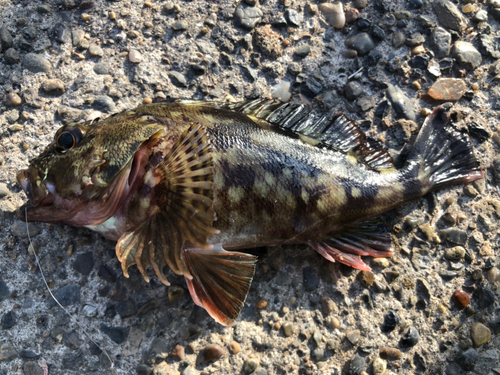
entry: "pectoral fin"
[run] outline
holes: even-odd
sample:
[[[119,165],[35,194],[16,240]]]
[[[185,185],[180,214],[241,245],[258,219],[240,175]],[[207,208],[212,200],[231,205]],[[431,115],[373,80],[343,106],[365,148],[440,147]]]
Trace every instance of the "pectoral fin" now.
[[[342,232],[320,241],[313,241],[309,242],[310,246],[329,261],[342,263],[357,269],[367,271],[371,270],[369,266],[362,261],[361,256],[371,256],[376,258],[383,257],[389,257],[392,253],[391,241],[390,234],[380,222],[376,221],[367,221],[348,228]]]
[[[192,278],[185,277],[191,295],[195,303],[206,310],[213,319],[226,326],[233,325],[243,306],[251,284],[255,269],[256,257],[252,255],[236,252],[225,251],[220,247],[211,250],[195,249],[190,248],[184,249],[184,260]]]

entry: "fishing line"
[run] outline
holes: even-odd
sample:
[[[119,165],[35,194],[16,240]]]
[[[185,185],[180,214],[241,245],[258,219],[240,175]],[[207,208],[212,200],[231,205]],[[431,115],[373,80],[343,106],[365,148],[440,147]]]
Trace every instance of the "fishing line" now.
[[[44,274],[36,251],[32,243],[30,236],[28,223],[27,218],[27,209],[25,206],[25,218],[27,234],[30,246],[32,250],[35,257],[36,263],[39,269],[44,283],[50,295],[57,304],[70,318],[72,322],[77,324],[81,328],[84,333],[89,339],[98,349],[102,351],[111,363],[110,370],[115,371],[114,363],[107,351],[99,346],[96,341],[94,341],[88,332],[86,325],[81,323],[77,317],[73,315],[64,307],[61,304],[54,295],[51,290],[47,282]]]

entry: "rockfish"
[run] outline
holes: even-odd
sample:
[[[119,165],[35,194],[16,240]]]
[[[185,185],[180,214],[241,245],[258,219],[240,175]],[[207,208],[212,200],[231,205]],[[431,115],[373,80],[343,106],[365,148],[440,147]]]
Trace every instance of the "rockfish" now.
[[[254,274],[256,257],[240,251],[249,248],[282,244],[307,244],[329,261],[342,263],[361,270],[370,270],[360,256],[385,257],[391,256],[391,240],[388,232],[374,217],[446,185],[467,183],[483,177],[483,171],[473,153],[469,138],[450,125],[449,105],[438,106],[425,121],[403,168],[396,170],[391,157],[378,142],[365,136],[358,126],[341,114],[330,113],[322,115],[310,113],[301,105],[266,99],[258,99],[239,103],[222,103],[182,100],[149,104],[113,115],[103,120],[65,125],[56,132],[53,142],[18,175],[17,179],[29,198],[27,220],[70,225],[89,228],[117,242],[116,253],[126,277],[130,266],[135,264],[148,282],[147,269],[150,265],[161,281],[169,286],[162,269],[167,265],[177,274],[184,275],[193,300],[222,325],[233,325],[242,308]]]

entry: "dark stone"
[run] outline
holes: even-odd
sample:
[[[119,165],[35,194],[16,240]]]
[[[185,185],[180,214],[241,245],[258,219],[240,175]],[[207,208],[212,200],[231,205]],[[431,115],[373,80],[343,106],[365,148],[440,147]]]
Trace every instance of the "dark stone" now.
[[[117,313],[116,309],[116,305],[111,303],[108,303],[106,307],[104,312],[104,316],[110,318],[114,318],[114,315],[115,317]]]
[[[114,103],[113,99],[106,95],[102,95],[95,98],[93,103],[92,104],[92,108],[96,109],[96,110],[109,113],[114,112],[116,112],[116,106]]]
[[[93,8],[95,5],[95,0],[82,0],[82,1],[79,8],[82,10],[85,10]]]
[[[301,24],[302,18],[300,14],[296,11],[292,9],[287,9],[284,14],[286,20],[288,24],[292,26],[299,27]]]
[[[69,348],[75,350],[81,347],[81,340],[79,336],[75,330],[72,330],[65,335],[64,340],[64,344]]]
[[[85,252],[87,253],[79,254],[76,259],[73,263],[73,269],[78,272],[85,276],[89,275],[94,265],[94,260],[93,253],[91,252]]]
[[[418,331],[415,327],[411,327],[407,333],[402,337],[401,341],[401,345],[404,347],[411,347],[415,346],[418,342],[420,337]]]
[[[27,69],[33,73],[39,73],[41,72],[46,73],[50,72],[52,67],[49,61],[42,56],[37,54],[29,53],[23,58],[23,66]]]
[[[362,32],[364,31],[368,31],[372,25],[372,23],[368,20],[364,18],[359,18],[356,23],[356,26],[358,30]]]
[[[358,354],[356,354],[351,360],[349,366],[349,375],[359,375],[365,370],[366,366],[366,361],[363,357]]]
[[[408,38],[406,38],[405,43],[407,46],[411,47],[415,47],[424,43],[425,41],[425,39],[422,34],[418,33],[414,33]]]
[[[102,352],[102,350],[93,342],[92,341],[89,345],[89,351],[91,355],[100,355]]]
[[[134,301],[130,298],[127,299],[118,303],[117,309],[116,309],[121,318],[124,318],[132,316],[136,314],[137,312],[137,307]]]
[[[95,64],[93,69],[96,74],[103,75],[109,74],[110,69],[108,64],[104,62],[99,63]]]
[[[258,79],[258,74],[257,70],[254,69],[247,65],[243,65],[245,66],[241,66],[241,71],[244,77],[253,83],[254,82]]]
[[[27,359],[35,359],[40,357],[40,354],[36,354],[36,353],[30,350],[24,349],[22,349],[19,353],[20,358]]]
[[[396,312],[391,310],[384,317],[384,323],[383,323],[381,328],[382,332],[390,332],[394,330],[398,324],[400,320],[399,316]]]
[[[432,32],[430,36],[430,45],[435,54],[436,58],[443,58],[449,55],[451,48],[451,44],[452,38],[450,33],[441,27],[436,27]]]
[[[363,56],[369,53],[375,46],[375,45],[371,37],[366,33],[360,33],[346,40],[345,45],[349,48],[356,50],[359,56]]]
[[[383,29],[376,25],[373,25],[372,30],[371,28],[370,34],[375,40],[379,41],[383,41],[385,38],[385,33]]]
[[[116,326],[118,327],[113,326],[109,326],[101,322],[100,326],[100,330],[105,334],[114,342],[118,344],[121,344],[125,342],[128,336],[129,332],[129,327],[124,327]]]
[[[451,75],[452,69],[453,69],[454,61],[451,57],[446,57],[448,58],[443,58],[443,59],[439,61],[439,65],[442,75]]]
[[[17,47],[22,50],[24,51],[28,51],[32,50],[32,43],[24,37],[22,36],[17,42]]]
[[[386,100],[384,100],[377,106],[374,112],[374,116],[381,118],[383,118],[389,115],[390,112],[392,107],[390,103]]]
[[[424,53],[419,55],[413,56],[409,62],[409,65],[413,68],[425,70],[427,68],[432,57],[428,54]]]
[[[13,46],[13,40],[12,36],[9,31],[6,27],[0,27],[0,41],[1,45],[3,48],[5,50]]]
[[[0,273],[0,302],[4,301],[5,300],[10,297],[10,292],[9,288],[3,279],[2,278]]]
[[[408,26],[409,22],[409,20],[407,19],[402,19],[398,21],[397,20],[396,26],[399,28],[406,28]]]
[[[52,31],[53,36],[54,40],[58,43],[63,44],[71,42],[71,33],[69,29],[62,23],[57,23],[54,27]]]
[[[476,139],[479,143],[483,143],[485,141],[490,138],[490,133],[483,127],[475,122],[472,122],[468,124],[468,131],[471,136]]]
[[[72,352],[63,356],[62,361],[62,366],[64,369],[73,370],[79,368],[83,363],[85,358],[84,355],[83,351],[81,349],[76,352]]]
[[[482,34],[479,38],[479,43],[481,51],[484,55],[489,56],[493,58],[498,59],[500,58],[500,55],[499,44],[497,39],[493,37],[488,35]]]
[[[413,110],[412,106],[412,102],[404,93],[401,89],[390,84],[389,83],[386,93],[387,97],[391,102],[394,109],[398,116],[414,121],[416,120],[416,116]]]
[[[65,307],[76,304],[80,302],[80,287],[77,285],[68,285],[61,288],[54,292],[55,297],[63,307]]]
[[[473,371],[476,363],[478,359],[478,355],[477,351],[473,348],[472,347],[459,354],[456,360],[463,370],[468,371]]]
[[[364,92],[362,85],[359,82],[355,81],[350,81],[345,85],[344,90],[345,95],[348,100],[352,101],[356,99],[361,96]]]
[[[457,8],[455,4],[448,0],[437,0],[432,3],[434,11],[437,17],[440,24],[449,29],[457,31],[461,31],[464,27],[466,23],[463,17],[460,12]]]
[[[409,3],[409,7],[412,9],[418,9],[422,8],[424,3],[423,0],[410,0]]]
[[[474,297],[476,297],[479,303],[479,307],[482,309],[486,309],[493,305],[495,302],[495,294],[491,289],[487,288],[478,288],[474,293]]]
[[[296,56],[303,58],[307,56],[308,56],[311,51],[311,47],[309,45],[305,44],[303,44],[295,49],[294,54]]]
[[[1,319],[1,325],[2,329],[8,329],[14,326],[16,322],[15,316],[13,311],[9,311],[4,314]]]
[[[153,373],[153,369],[145,364],[141,364],[137,366],[136,370],[138,375],[150,375]]]
[[[52,10],[51,9],[50,5],[46,4],[41,4],[37,6],[37,12],[41,14],[50,14]]]
[[[116,282],[116,275],[113,270],[104,265],[101,265],[99,268],[98,272],[98,276],[104,280],[105,280],[112,283]]]
[[[313,98],[319,94],[323,89],[323,83],[317,78],[313,76],[309,76],[301,87],[301,93],[311,98]]]
[[[4,56],[5,62],[9,65],[13,65],[19,62],[20,60],[20,56],[18,52],[14,48],[10,48],[5,52]]]
[[[303,270],[303,281],[304,289],[309,292],[312,291],[316,290],[319,285],[319,279],[315,268],[311,267],[304,267]]]

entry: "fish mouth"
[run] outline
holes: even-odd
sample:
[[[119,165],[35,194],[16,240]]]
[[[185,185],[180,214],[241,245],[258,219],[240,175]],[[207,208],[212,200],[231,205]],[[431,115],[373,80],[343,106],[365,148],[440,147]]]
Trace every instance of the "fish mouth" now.
[[[30,169],[22,170],[18,173],[16,177],[18,182],[21,186],[27,196],[32,207],[36,207],[40,205],[41,202],[45,200],[52,195],[48,189],[46,185],[42,180],[37,169],[30,167]]]

